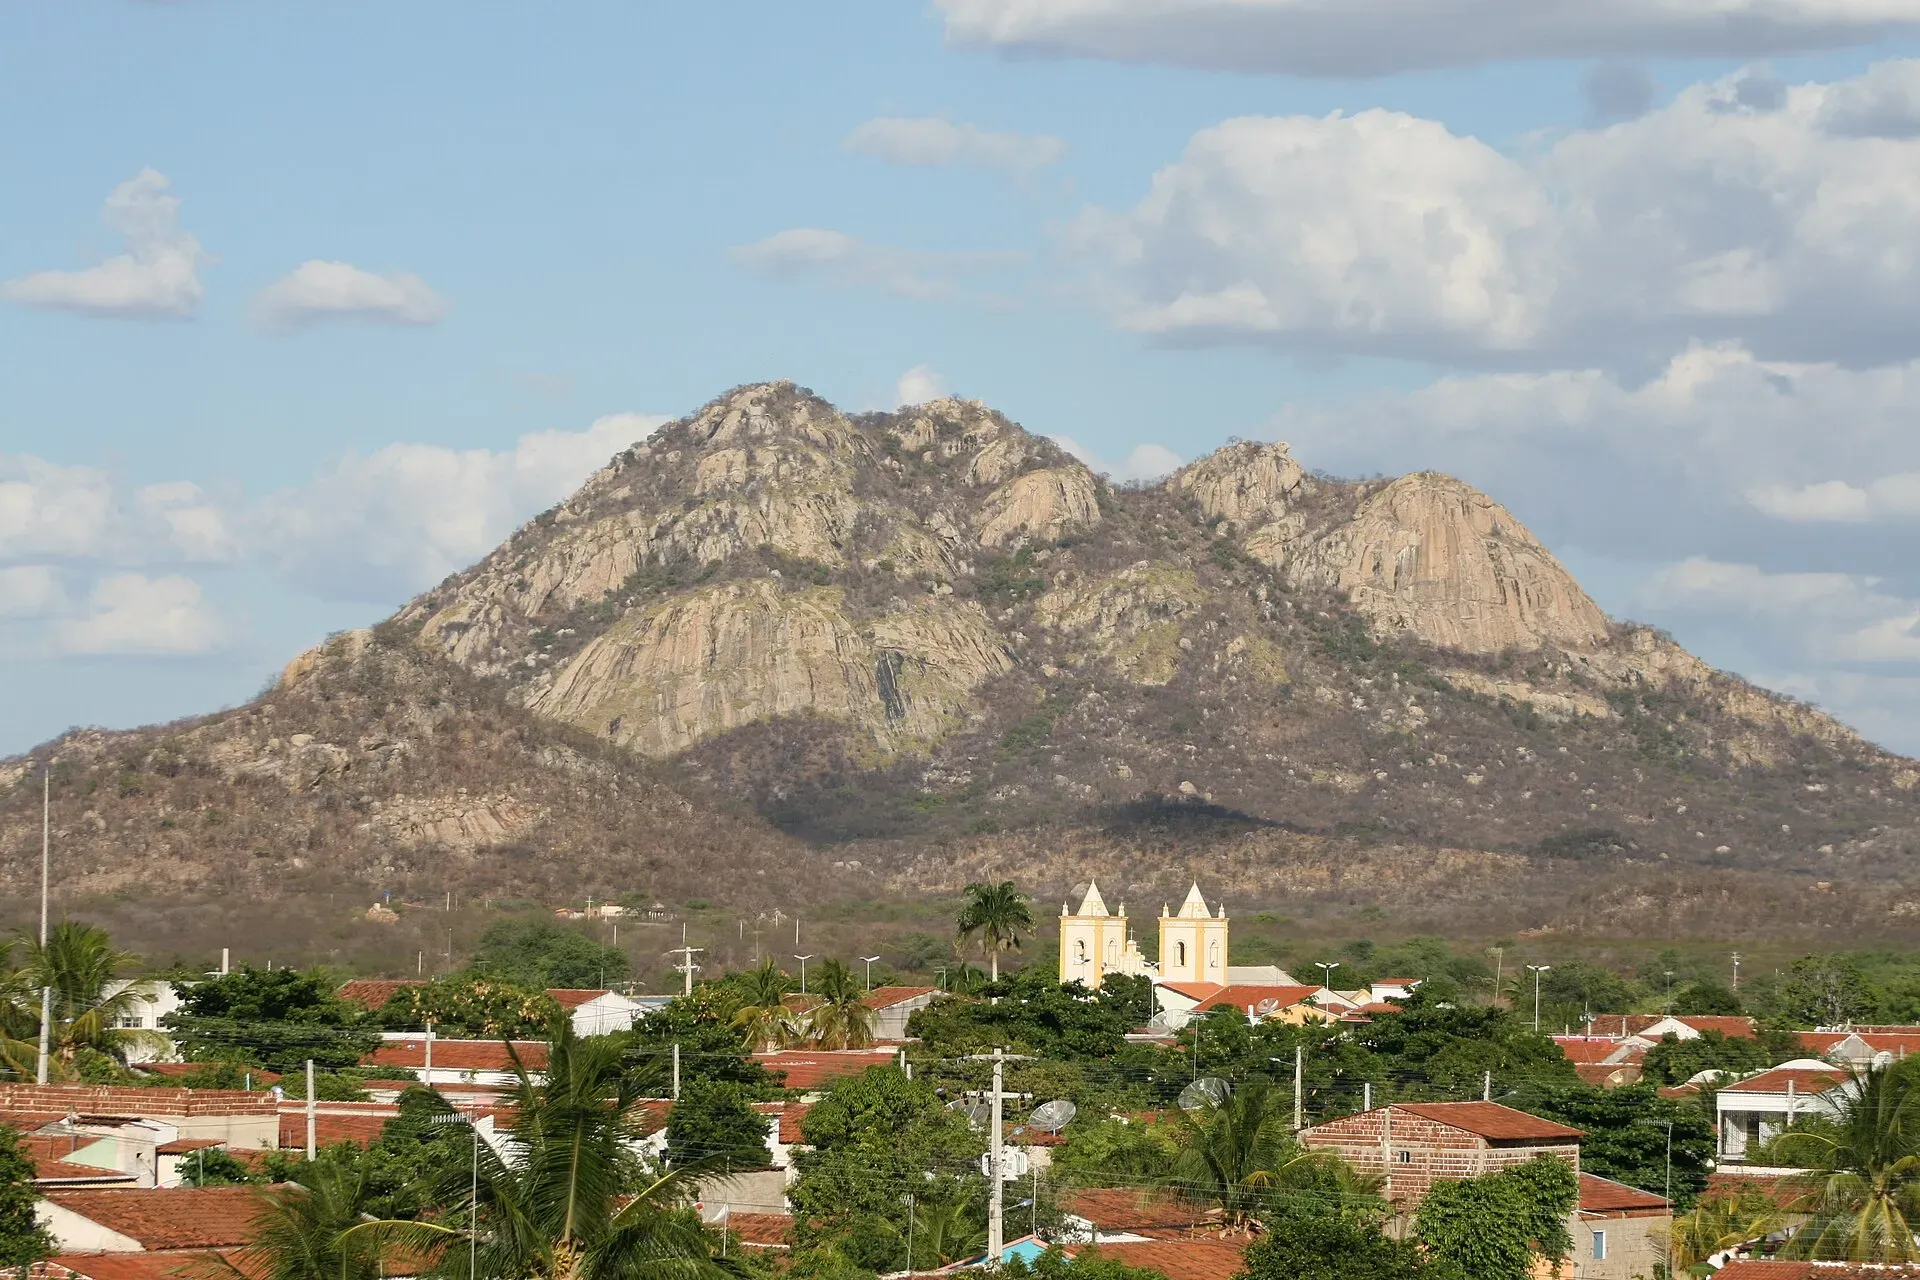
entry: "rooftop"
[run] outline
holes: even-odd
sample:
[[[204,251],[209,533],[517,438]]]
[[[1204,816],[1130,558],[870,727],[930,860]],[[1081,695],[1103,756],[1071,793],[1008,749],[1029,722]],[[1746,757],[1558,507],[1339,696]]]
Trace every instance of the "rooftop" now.
[[[432,1044],[432,1064],[435,1070],[512,1072],[514,1067],[506,1042],[495,1040],[460,1040],[435,1038]],[[418,1070],[426,1066],[427,1050],[425,1037],[410,1037],[405,1039],[385,1041],[363,1060],[366,1064]],[[530,1071],[543,1070],[547,1064],[548,1047],[545,1041],[517,1041],[512,1043],[521,1063]]]
[[[250,1244],[255,1236],[253,1221],[260,1208],[259,1188],[248,1186],[223,1186],[219,1187],[151,1189],[55,1190],[48,1193],[48,1201],[134,1240],[147,1250],[236,1248]]]
[[[772,1249],[785,1249],[790,1247],[790,1235],[793,1225],[793,1217],[787,1214],[745,1213],[729,1213],[723,1225],[735,1235],[741,1245],[745,1247]]]
[[[371,1011],[379,1011],[399,990],[409,987],[425,985],[424,979],[354,979],[343,984],[336,993],[341,999]]]
[[[806,1090],[830,1081],[858,1074],[871,1067],[885,1065],[894,1060],[896,1051],[890,1049],[871,1050],[784,1050],[753,1054],[753,1060],[769,1070],[785,1073],[785,1088]]]
[[[1495,1141],[1576,1141],[1583,1135],[1581,1130],[1562,1125],[1501,1104],[1486,1102],[1437,1102],[1433,1103],[1394,1103],[1392,1108]]]
[[[1723,1087],[1721,1094],[1787,1094],[1789,1090],[1798,1095],[1821,1094],[1844,1084],[1848,1078],[1845,1070],[1838,1067],[1787,1064],[1734,1082]]]
[[[1074,1250],[1075,1256],[1097,1250],[1099,1257],[1158,1272],[1170,1280],[1230,1280],[1242,1270],[1245,1242],[1231,1242],[1215,1239],[1183,1239],[1101,1244]]]
[[[876,1010],[888,1008],[920,998],[940,994],[940,988],[929,986],[884,986],[873,989],[862,1002],[868,1007]]]
[[[237,1280],[257,1273],[259,1269],[236,1251],[185,1250],[181,1251],[63,1254],[36,1266],[32,1273],[36,1280],[206,1280]]]
[[[1672,1207],[1664,1197],[1584,1172],[1579,1175],[1579,1209],[1583,1212],[1595,1213],[1622,1212],[1640,1210],[1667,1210]]]
[[[610,995],[617,996],[620,994],[609,989],[547,989],[546,994],[552,998],[565,1010],[572,1010],[601,997]]]
[[[1132,1188],[1069,1190],[1061,1195],[1061,1206],[1065,1211],[1085,1220],[1101,1232],[1151,1235],[1157,1232],[1184,1230],[1201,1224],[1208,1216],[1200,1207],[1165,1194]]]

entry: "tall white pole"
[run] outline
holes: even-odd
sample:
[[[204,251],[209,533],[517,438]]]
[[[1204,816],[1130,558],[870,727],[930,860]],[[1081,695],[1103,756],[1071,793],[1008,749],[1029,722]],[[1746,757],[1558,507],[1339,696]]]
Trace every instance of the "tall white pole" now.
[[[43,849],[39,928],[40,961],[43,971],[43,985],[41,991],[41,1011],[36,1068],[36,1084],[45,1085],[49,1079],[49,1046],[52,1009],[50,980],[51,970],[48,954],[50,853],[50,765],[43,765]]]
[[[310,1163],[316,1158],[317,1150],[316,1136],[317,1120],[314,1059],[307,1059],[305,1064],[306,1080],[306,1158]]]
[[[1004,1051],[997,1047],[994,1052],[990,1109],[989,1212],[987,1252],[987,1268],[996,1271],[1001,1267],[1004,1244],[1002,1148],[1003,1106],[1002,1099]]]

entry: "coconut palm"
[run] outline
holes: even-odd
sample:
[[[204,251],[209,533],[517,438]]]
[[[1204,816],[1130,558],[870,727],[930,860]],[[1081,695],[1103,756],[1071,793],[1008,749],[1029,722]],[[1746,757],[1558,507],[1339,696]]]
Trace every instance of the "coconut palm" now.
[[[369,1193],[365,1172],[327,1160],[308,1166],[301,1174],[306,1183],[288,1183],[265,1189],[253,1223],[255,1239],[242,1254],[249,1263],[247,1274],[261,1280],[375,1280],[382,1273],[378,1241],[365,1234],[348,1234],[362,1219]]]
[[[777,1049],[791,1043],[798,1035],[800,1021],[796,1012],[786,1001],[793,988],[792,980],[767,957],[759,967],[742,975],[743,1003],[733,1016],[733,1024],[741,1033],[750,1048],[756,1050]]]
[[[1291,1096],[1256,1078],[1229,1089],[1217,1104],[1182,1112],[1177,1122],[1179,1144],[1170,1181],[1190,1198],[1213,1203],[1220,1210],[1229,1229],[1245,1229],[1254,1212],[1292,1191],[1324,1190],[1330,1182],[1353,1182],[1353,1175],[1343,1173],[1335,1157],[1303,1148],[1290,1132]]]
[[[1683,1270],[1700,1265],[1713,1256],[1759,1239],[1780,1228],[1784,1221],[1784,1213],[1772,1199],[1756,1192],[1698,1200],[1688,1213],[1675,1219],[1672,1228],[1672,1243],[1676,1266]]]
[[[1788,1130],[1770,1143],[1768,1157],[1811,1171],[1800,1179],[1802,1191],[1791,1208],[1810,1217],[1789,1243],[1788,1253],[1806,1259],[1883,1263],[1920,1261],[1920,1246],[1914,1231],[1920,1224],[1920,1058],[1855,1070],[1841,1087],[1841,1110],[1837,1116],[1813,1118]]]
[[[858,979],[849,966],[839,959],[828,959],[822,967],[817,989],[821,1000],[808,1014],[811,1038],[819,1047],[827,1049],[857,1049],[873,1045],[872,1011],[865,1002],[865,994]]]
[[[986,1247],[987,1223],[976,1205],[959,1200],[948,1202],[924,1202],[917,1206],[913,1245],[915,1264],[933,1269],[980,1256]]]
[[[963,962],[955,966],[940,968],[935,981],[941,990],[957,995],[976,995],[988,984],[988,975],[981,970]]]
[[[714,1255],[719,1241],[705,1230],[690,1202],[691,1189],[711,1170],[698,1161],[658,1174],[639,1158],[641,1098],[624,1072],[618,1037],[577,1037],[567,1018],[552,1023],[545,1080],[537,1084],[514,1055],[517,1080],[507,1107],[515,1118],[498,1143],[479,1143],[472,1166],[447,1168],[435,1199],[446,1209],[430,1222],[383,1221],[354,1227],[344,1234],[435,1251],[435,1273],[456,1280],[503,1276],[517,1280],[716,1280],[734,1274],[734,1267]]]
[[[166,1042],[156,1033],[119,1026],[148,992],[148,984],[123,981],[139,965],[137,956],[114,948],[104,928],[64,920],[51,928],[45,947],[26,934],[16,943],[25,960],[12,977],[11,1003],[29,1006],[9,1019],[9,1040],[23,1040],[27,1022],[37,1043],[41,987],[51,987],[50,1069],[64,1079],[75,1076],[81,1055],[95,1053],[122,1063],[138,1048],[163,1048]]]
[[[989,960],[991,981],[998,981],[998,956],[1002,950],[1019,950],[1023,932],[1029,932],[1035,927],[1027,897],[1010,880],[997,883],[975,883],[965,886],[966,900],[956,919],[958,938],[963,943],[977,938]]]

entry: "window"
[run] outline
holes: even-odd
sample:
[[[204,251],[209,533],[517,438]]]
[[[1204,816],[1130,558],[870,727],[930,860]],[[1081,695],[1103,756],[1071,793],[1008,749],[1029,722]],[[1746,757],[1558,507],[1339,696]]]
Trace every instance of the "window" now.
[[[1411,1164],[1411,1150],[1400,1150],[1395,1153],[1396,1162],[1402,1164]]]
[[[1220,963],[1220,944],[1217,939],[1209,943],[1208,954],[1208,963],[1210,967],[1217,967]]]
[[[1185,941],[1176,942],[1176,964],[1184,967],[1187,963],[1187,951]]]
[[[1106,961],[1110,964],[1115,964],[1118,960],[1118,944],[1117,940],[1109,939],[1106,945]]]
[[[1607,1233],[1603,1230],[1592,1231],[1593,1241],[1593,1256],[1596,1261],[1606,1260],[1607,1254]]]
[[[1075,941],[1075,949],[1076,961],[1084,964],[1087,960],[1087,945],[1084,939]]]

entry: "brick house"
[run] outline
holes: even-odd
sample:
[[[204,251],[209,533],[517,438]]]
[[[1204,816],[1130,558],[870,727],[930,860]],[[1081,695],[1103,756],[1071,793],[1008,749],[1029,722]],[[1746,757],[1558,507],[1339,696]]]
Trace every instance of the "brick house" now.
[[[1564,1159],[1578,1171],[1580,1131],[1492,1102],[1441,1102],[1433,1103],[1398,1103],[1350,1115],[1302,1130],[1299,1137],[1306,1146],[1335,1153],[1363,1172],[1383,1178],[1383,1194],[1399,1213],[1411,1213],[1435,1181],[1470,1178],[1526,1162],[1543,1153]]]

